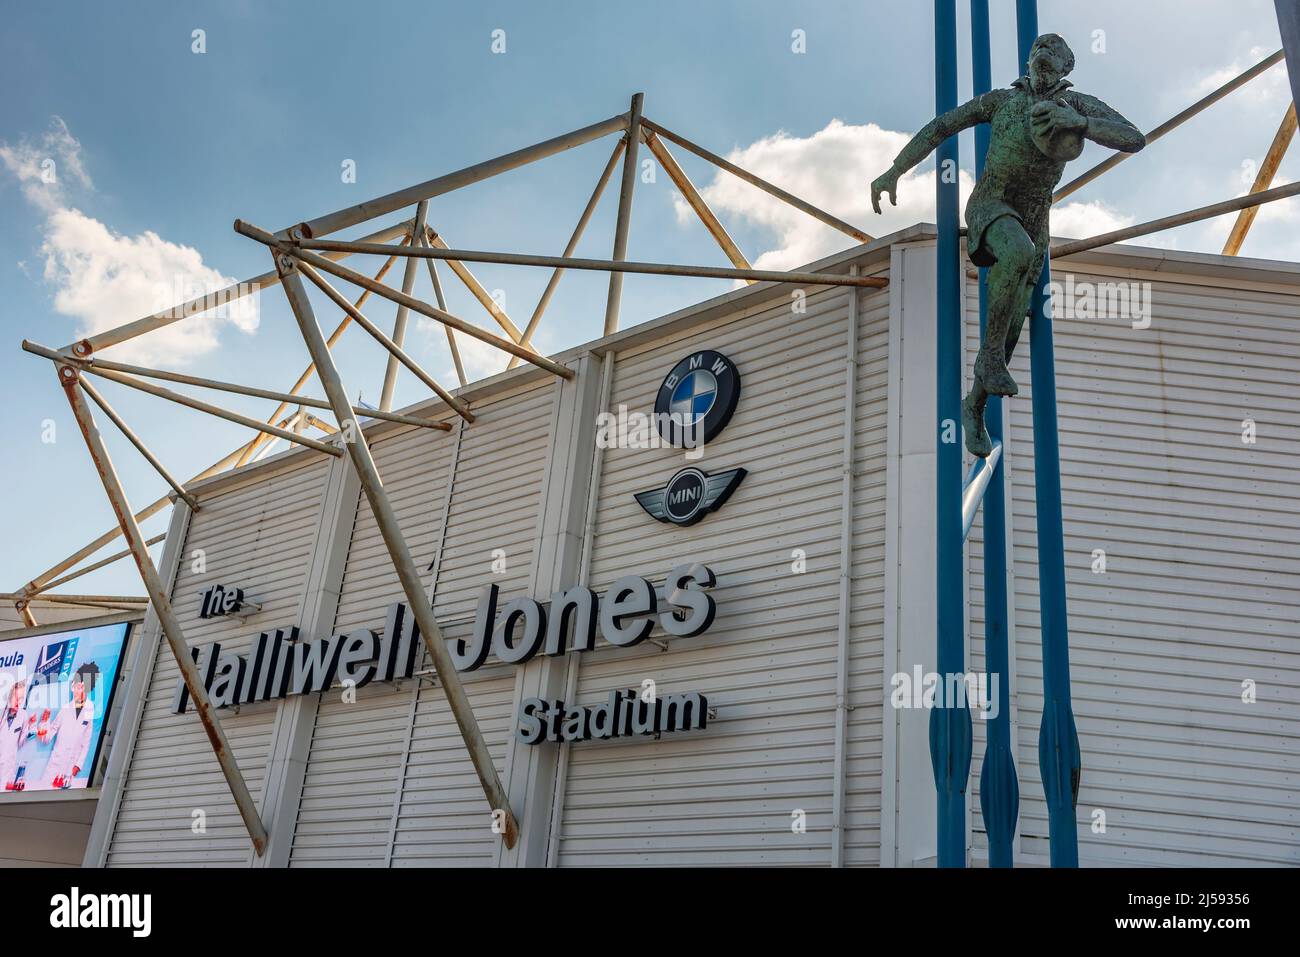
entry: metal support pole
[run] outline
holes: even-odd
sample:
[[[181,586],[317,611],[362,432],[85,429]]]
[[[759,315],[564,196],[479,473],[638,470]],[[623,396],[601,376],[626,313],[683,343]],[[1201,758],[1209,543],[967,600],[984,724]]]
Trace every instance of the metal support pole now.
[[[343,453],[337,448],[260,421],[154,385],[146,381],[102,368],[96,369],[91,368],[95,374],[154,396],[167,399],[181,405],[296,443],[333,456],[339,456]],[[27,351],[53,358],[58,362],[57,354],[47,355],[52,351],[25,340],[22,347]]]
[[[1296,105],[1294,100],[1287,109],[1250,190],[1250,194],[1257,194],[1268,189],[1297,130],[1297,118]],[[1240,211],[1222,251],[1224,255],[1237,255],[1259,211],[1260,206],[1251,206]]]
[[[91,413],[78,387],[79,373],[69,365],[58,365],[58,376],[84,438],[89,452],[120,525],[189,694],[256,852],[260,856],[265,852],[267,833],[214,710],[164,586],[148,553],[146,544]]]
[[[572,257],[610,179],[625,146],[625,137],[617,142],[574,229],[562,255],[564,259]],[[529,345],[542,317],[552,298],[560,278],[565,271],[563,267],[556,267],[525,328],[520,341],[522,345]],[[513,369],[520,360],[517,356],[512,356],[506,368]]]
[[[321,237],[413,204],[422,199],[429,199],[584,144],[605,135],[627,129],[627,115],[621,114],[516,151],[435,178],[312,220],[294,227],[307,237]]]
[[[874,240],[869,233],[842,220],[761,178],[680,135],[669,130],[647,118],[643,118],[642,126],[714,165],[831,227],[864,244]]]
[[[403,588],[404,594],[432,660],[449,706],[457,722],[467,750],[494,815],[502,814],[501,836],[509,849],[517,842],[517,824],[498,774],[433,612],[362,430],[355,427],[345,444]],[[284,252],[272,250],[282,284],[309,351],[316,364],[323,388],[341,423],[348,419],[350,407],[345,389],[312,311],[296,258]]]
[[[390,354],[387,363],[381,391],[380,410],[386,412],[391,410],[399,362],[396,356]],[[403,346],[408,319],[409,307],[405,305],[399,305],[396,312],[392,340],[399,349]],[[410,296],[413,290],[418,264],[414,259],[408,259],[405,264],[402,288],[403,295]],[[422,236],[424,232],[428,201],[423,199],[418,202],[412,233],[413,238]]]
[[[1050,262],[1047,258],[1033,296],[1029,321],[1035,473],[1036,514],[1044,700],[1039,739],[1040,772],[1048,804],[1051,866],[1078,867],[1078,841],[1075,809],[1081,765],[1080,753],[1071,700],[1063,526],[1051,307],[1049,295]],[[1017,0],[1018,49],[1021,63],[1027,63],[1030,48],[1038,33],[1037,0]]]
[[[459,384],[463,388],[467,383],[467,379],[454,332],[450,327],[443,326]],[[429,258],[426,263],[438,308],[444,311],[448,310],[435,260]]]
[[[637,161],[644,94],[639,92],[632,97],[628,125],[626,151],[623,161],[623,167],[612,257],[613,261],[623,261],[626,257],[627,240],[637,171]],[[623,281],[622,272],[613,272],[610,276],[603,334],[610,335],[618,329]]]
[[[739,248],[667,148],[652,131],[643,128],[642,133],[644,141],[661,166],[730,261],[738,268],[749,269],[751,265]]]
[[[108,347],[131,339],[246,296],[254,294],[277,283],[279,279],[274,272],[268,272],[155,314],[97,334],[77,342],[72,348],[74,355],[83,358]],[[382,243],[405,234],[410,227],[409,220],[374,232],[365,237],[365,241]],[[336,258],[345,258],[345,254]]]
[[[980,806],[988,842],[990,867],[1013,867],[1013,844],[1018,816],[1019,790],[1010,731],[1009,617],[1007,587],[1008,542],[1006,536],[1006,459],[1003,453],[1003,402],[1001,396],[991,395],[986,402],[985,425],[994,447],[988,484],[983,496],[984,643],[985,669],[990,681],[996,680],[996,713],[986,724],[986,746],[980,774]],[[971,0],[973,94],[977,96],[991,90],[989,0]],[[988,123],[975,127],[976,180],[982,175],[991,132]],[[981,343],[987,328],[987,268],[979,269],[979,324]]]
[[[236,467],[246,464],[264,441],[270,441],[269,437],[259,434],[242,450],[236,463]],[[351,314],[345,312],[343,317],[337,325],[327,340],[327,345],[332,349],[352,322]],[[315,373],[314,363],[309,364],[289,391],[291,395],[297,395]],[[374,277],[377,282],[382,281],[389,270],[396,261],[396,256],[390,256]],[[266,421],[273,424],[289,407],[290,403],[283,401]],[[359,310],[371,294],[370,290],[364,290],[352,305]],[[402,240],[401,245],[406,245],[412,240],[408,234]]]
[[[346,300],[337,290],[309,266],[300,262],[299,269],[336,304],[345,309],[359,325],[413,373],[441,399],[468,422],[474,421],[474,416],[468,410],[466,403],[447,392],[417,363],[403,350],[394,343],[366,317]]]
[[[937,413],[936,484],[936,557],[937,669],[946,689],[948,677],[965,674],[963,545],[961,524],[962,458],[960,402],[962,329],[959,244],[958,141],[954,135],[942,143],[937,150],[936,202],[938,230],[936,248],[936,409]],[[970,712],[964,701],[948,700],[945,693],[936,701],[930,715],[930,748],[937,793],[937,866],[966,867],[966,789],[970,771],[972,736]],[[936,116],[957,106],[956,0],[935,0],[935,84]]]
[[[1060,244],[1051,248],[1051,257],[1056,260],[1102,246],[1200,221],[1233,212],[1300,195],[1300,182],[1294,182],[1255,193],[1248,193],[1230,200],[1220,202],[1084,239]]]
[[[32,598],[44,591],[50,591],[67,583],[131,555],[130,548],[112,554],[94,563],[42,586],[37,592],[32,593]],[[161,533],[145,541],[146,547],[150,547],[166,539],[166,533]]]
[[[79,378],[79,385],[100,408],[119,430],[194,512],[200,510],[197,501],[157,458],[121,417],[87,380]]]
[[[236,231],[266,245],[275,251],[291,253],[296,259],[322,272],[328,273],[399,304],[406,304],[410,309],[514,355],[518,355],[533,364],[563,378],[573,379],[573,371],[533,352],[508,339],[501,338],[451,314],[375,281],[369,277],[342,266],[310,251],[307,247],[271,235],[251,224],[236,220],[234,226]],[[411,246],[396,255],[435,258],[448,258],[445,250]]]
[[[454,259],[447,259],[448,266],[461,282],[480,303],[513,342],[519,343],[522,338],[521,332],[505,312],[465,265]],[[424,234],[426,247],[447,250],[451,248],[445,240],[436,230],[426,227]]]
[[[842,438],[840,549],[840,565],[836,649],[836,681],[832,804],[831,867],[842,867],[844,862],[850,697],[849,692],[849,651],[852,622],[853,544],[854,511],[853,507],[859,343],[859,292],[851,287],[848,291],[848,329],[845,357],[845,408]],[[855,265],[850,268],[855,274],[859,267]]]
[[[1278,50],[1165,122],[1144,135],[1145,143],[1149,145],[1269,69],[1283,59],[1283,50]],[[1053,202],[1057,203],[1135,154],[1122,152],[1116,153],[1058,189],[1054,193]]]
[[[879,276],[854,276],[844,273],[749,269],[619,260],[603,260],[502,252],[429,247],[404,248],[395,255],[408,257],[624,273],[760,281],[806,285],[853,286],[864,288],[886,288],[889,279]],[[385,254],[393,247],[328,240],[297,240],[267,244],[291,251],[295,255],[308,255],[309,251],[346,249],[357,254]],[[368,283],[372,281],[332,261],[321,269],[354,282],[353,275]],[[239,224],[236,229],[255,238],[270,236],[247,224]],[[384,288],[380,295],[398,302],[398,291]],[[522,350],[526,359],[532,356],[526,350]],[[511,354],[519,354],[521,350],[517,347]]]
[[[83,370],[96,374],[103,370],[156,379],[257,398],[277,400],[286,406],[296,403],[300,410],[304,407],[330,410],[330,404],[324,400],[181,373],[144,367],[98,358],[82,360],[68,357],[68,361]],[[357,415],[450,432],[450,424],[392,412],[383,412],[368,408],[354,406],[353,411]],[[265,424],[275,424],[273,418]]]

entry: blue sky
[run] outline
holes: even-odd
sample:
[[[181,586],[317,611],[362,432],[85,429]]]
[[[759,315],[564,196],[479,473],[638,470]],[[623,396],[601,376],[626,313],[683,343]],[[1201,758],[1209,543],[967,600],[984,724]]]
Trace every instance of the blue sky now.
[[[634,91],[644,90],[646,115],[787,187],[877,235],[931,216],[933,190],[922,172],[904,181],[900,207],[879,220],[867,211],[866,185],[933,112],[931,3],[835,2],[475,3],[8,3],[0,43],[0,322],[0,438],[10,490],[0,590],[13,589],[114,523],[50,365],[19,351],[24,336],[58,348],[90,328],[107,328],[152,311],[137,304],[159,277],[247,278],[270,267],[265,249],[231,231],[236,216],[274,230],[622,112]],[[1043,0],[1039,25],[1064,35],[1077,52],[1074,82],[1149,129],[1280,45],[1272,0],[1101,0],[1087,4]],[[1085,190],[1053,219],[1058,235],[1085,235],[1244,192],[1290,98],[1282,66]],[[433,201],[429,219],[453,246],[559,254],[615,141],[609,138]],[[282,295],[267,294],[252,320],[198,325],[141,353],[111,349],[105,356],[286,390],[308,360]],[[848,245],[848,238],[799,219],[677,149],[679,160],[756,266],[791,267]],[[102,390],[180,478],[187,478],[249,437],[241,428],[106,383]],[[637,188],[628,258],[722,265],[726,262],[661,173]],[[598,336],[607,286],[603,274],[568,274],[537,336],[546,352]],[[623,325],[643,321],[730,288],[709,280],[628,277]],[[545,270],[481,266],[473,270],[522,327],[549,275]],[[1300,208],[1292,201],[1260,216],[1245,254],[1288,259],[1300,258]],[[340,368],[353,393],[377,402],[385,354],[356,329],[342,342]],[[129,446],[106,430],[129,494],[137,508],[161,494],[163,483]],[[1015,78],[1013,3],[994,0],[994,84]],[[413,321],[407,345],[437,377],[453,382],[442,330]],[[1218,251],[1230,224],[1227,219],[1160,235],[1150,244]],[[135,570],[125,562],[68,585],[68,592],[141,592]],[[577,254],[609,256],[616,193],[607,193]],[[480,306],[444,272],[451,311],[490,326]],[[57,183],[33,181],[31,162],[54,157]],[[397,404],[423,399],[423,387],[403,373]],[[269,404],[219,396],[228,406],[265,417]],[[1275,183],[1300,176],[1300,147],[1295,147]],[[394,310],[374,303],[367,315],[389,327]],[[1091,146],[1067,177],[1104,155]],[[473,371],[490,372],[492,356],[472,354]],[[492,52],[493,30],[505,30],[505,53]],[[356,183],[341,181],[346,160],[356,162]],[[193,31],[202,29],[207,52],[193,53]],[[337,312],[319,307],[322,324],[332,328]],[[806,53],[792,50],[795,30],[803,31]],[[422,272],[415,294],[433,298]],[[969,67],[963,50],[963,95],[969,92]]]

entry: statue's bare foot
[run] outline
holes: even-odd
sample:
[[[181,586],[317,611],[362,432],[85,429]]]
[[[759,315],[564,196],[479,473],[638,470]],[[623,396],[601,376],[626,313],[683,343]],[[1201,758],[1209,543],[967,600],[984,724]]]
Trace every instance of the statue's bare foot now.
[[[1018,394],[1018,387],[1004,361],[992,356],[985,347],[981,347],[976,359],[973,372],[974,376],[983,386],[985,391],[992,395],[1013,396]]]
[[[962,423],[967,450],[979,458],[986,458],[992,452],[992,443],[985,427],[984,418],[984,402],[976,403],[973,392],[962,401]]]

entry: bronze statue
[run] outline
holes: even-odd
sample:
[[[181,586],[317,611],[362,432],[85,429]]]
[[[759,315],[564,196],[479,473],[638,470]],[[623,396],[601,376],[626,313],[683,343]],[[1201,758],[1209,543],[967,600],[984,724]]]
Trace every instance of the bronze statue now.
[[[969,452],[983,458],[993,449],[984,424],[984,410],[988,395],[1013,396],[1019,390],[1007,367],[1022,328],[1049,244],[1049,208],[1066,163],[1081,154],[1084,138],[1123,152],[1137,152],[1145,146],[1145,137],[1131,122],[1097,98],[1067,89],[1072,85],[1064,78],[1074,67],[1074,55],[1062,37],[1047,33],[1035,39],[1029,54],[1028,72],[1007,88],[990,91],[929,122],[898,155],[890,169],[871,184],[872,206],[878,214],[883,192],[895,206],[898,178],[926,158],[940,143],[964,129],[990,122],[991,134],[983,172],[966,205],[968,253],[975,265],[989,266],[986,333],[974,365],[974,383],[962,406],[962,420]]]

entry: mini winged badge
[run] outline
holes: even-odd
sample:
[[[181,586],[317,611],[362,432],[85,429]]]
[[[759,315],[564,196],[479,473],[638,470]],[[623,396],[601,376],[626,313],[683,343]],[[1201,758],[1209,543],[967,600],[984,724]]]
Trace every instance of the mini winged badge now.
[[[685,526],[692,525],[709,513],[721,507],[747,474],[743,467],[709,475],[699,468],[689,467],[676,472],[665,487],[635,494],[636,499],[646,512],[659,521]]]

